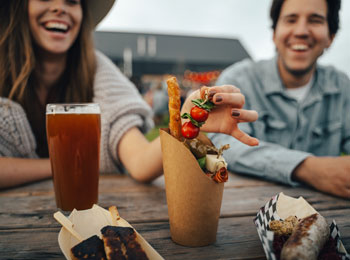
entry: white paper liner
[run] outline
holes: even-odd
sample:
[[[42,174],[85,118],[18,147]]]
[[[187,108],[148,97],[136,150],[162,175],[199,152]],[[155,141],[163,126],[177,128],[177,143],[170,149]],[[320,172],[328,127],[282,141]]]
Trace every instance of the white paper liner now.
[[[104,226],[109,225],[113,225],[111,215],[109,211],[97,205],[93,205],[92,209],[84,210],[78,210],[80,211],[74,209],[68,217],[73,224],[73,229],[79,233],[84,240],[94,235],[101,237],[101,233],[100,231]],[[58,238],[58,242],[61,249],[66,259],[71,260],[70,251],[72,247],[73,247],[80,242],[73,236],[63,227],[62,227],[59,233]],[[163,259],[155,249],[134,229],[137,235],[137,241],[141,246],[144,250],[146,254],[149,259],[154,260]],[[125,227],[129,227],[133,228],[127,221],[122,218],[120,218],[117,222],[116,226]]]
[[[267,258],[267,259],[272,260],[276,260],[277,258],[273,250],[273,246],[274,232],[267,229],[271,220],[281,220],[286,218],[289,216],[296,216],[299,218],[303,218],[317,212],[304,198],[300,197],[298,199],[284,195],[282,192],[270,198],[272,199],[266,203],[265,206],[260,209],[254,221],[260,239]],[[330,234],[333,239],[335,239],[337,246],[337,251],[342,260],[350,260],[350,254],[347,253],[341,241],[339,229],[334,219],[330,227]]]

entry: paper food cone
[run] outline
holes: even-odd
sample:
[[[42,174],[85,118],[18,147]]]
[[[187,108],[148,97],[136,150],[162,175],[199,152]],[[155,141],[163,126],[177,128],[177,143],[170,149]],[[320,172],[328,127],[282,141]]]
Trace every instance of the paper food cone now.
[[[185,145],[169,134],[167,129],[161,129],[160,134],[163,158],[163,166],[165,178],[166,192],[171,236],[173,241],[181,245],[188,246],[203,246],[211,244],[215,242],[223,193],[224,183],[217,183],[211,179],[203,172],[195,158],[190,151]],[[204,135],[203,136],[210,142]]]

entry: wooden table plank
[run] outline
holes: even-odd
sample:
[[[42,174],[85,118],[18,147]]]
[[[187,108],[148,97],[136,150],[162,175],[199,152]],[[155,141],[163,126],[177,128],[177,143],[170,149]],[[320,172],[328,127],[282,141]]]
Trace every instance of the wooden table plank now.
[[[1,259],[65,259],[59,248],[57,240],[59,228],[43,228],[11,230],[0,230],[0,245]]]
[[[167,222],[149,223],[141,223],[133,225],[137,231],[166,259],[264,259],[264,253],[257,234],[255,227],[252,222],[251,218],[246,218],[242,217],[233,219],[229,218],[224,219],[220,219],[216,244],[197,248],[185,247],[174,243],[170,237],[169,225]],[[60,252],[57,241],[59,226],[55,228],[25,229],[0,230],[0,245],[1,259],[62,259],[63,255]]]
[[[108,174],[110,175],[105,174],[100,176],[99,192],[103,193],[106,192],[135,192],[146,191],[158,189],[165,189],[164,176],[162,176],[157,179],[150,184],[145,184],[139,183],[127,176],[116,175]],[[25,185],[18,187],[5,190],[0,190],[0,196],[19,196],[34,195],[42,193],[53,193],[53,185],[51,179]],[[227,183],[225,183],[225,187],[236,187],[267,186],[275,185],[275,184],[258,179],[230,173],[229,179]]]
[[[173,243],[170,238],[164,181],[163,176],[150,185],[139,184],[127,176],[102,176],[100,180],[100,192],[99,205],[106,207],[117,204],[121,216],[131,223],[165,259],[261,259],[265,258],[253,221],[258,210],[273,196],[282,191],[287,195],[295,197],[302,196],[323,215],[330,222],[335,219],[340,229],[343,243],[348,251],[350,251],[350,201],[326,195],[305,187],[294,188],[232,174],[229,181],[225,186],[218,231],[217,242],[210,246],[198,248],[188,248]],[[57,238],[60,225],[51,217],[57,210],[55,203],[51,180],[45,181],[9,190],[0,191],[0,259],[64,259],[57,244]]]
[[[261,186],[255,187],[233,188],[225,188],[222,202],[221,213],[222,216],[245,215],[255,215],[261,207],[265,205],[272,197],[282,192],[286,195],[296,198],[300,196],[304,197],[316,210],[322,212],[323,210],[336,209],[350,209],[350,201],[328,195],[303,187],[292,187],[280,185],[276,185],[272,186]]]
[[[350,209],[350,201],[330,196],[301,187],[295,188],[285,186],[269,185],[271,186],[262,185],[260,186],[238,187],[225,187],[221,210],[221,217],[244,216],[255,216],[259,209],[273,196],[282,191],[287,195],[295,197],[303,196],[315,209],[321,212],[325,210],[336,209]],[[105,190],[100,192],[99,201],[99,205],[106,208],[112,205],[116,205],[124,218],[131,222],[160,221],[168,221],[165,190],[157,185],[141,185],[127,178],[105,179],[112,187],[115,182],[116,190]],[[8,193],[0,193],[0,227],[4,226],[12,228],[18,228],[26,225],[37,226],[48,226],[52,223],[50,219],[52,214],[57,211],[53,192],[34,191],[30,194],[23,195],[21,191],[13,192]],[[130,192],[120,190],[117,183],[124,183],[128,186],[134,185]],[[30,219],[31,222],[21,221],[23,216],[24,219]],[[48,181],[42,184],[48,185]]]

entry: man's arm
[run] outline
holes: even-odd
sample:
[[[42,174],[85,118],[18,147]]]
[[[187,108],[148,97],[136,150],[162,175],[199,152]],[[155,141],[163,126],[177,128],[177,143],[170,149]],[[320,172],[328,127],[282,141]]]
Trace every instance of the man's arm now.
[[[321,191],[338,196],[350,199],[350,156],[330,157],[313,157],[315,156],[306,158],[293,172],[292,178],[297,181],[305,183]]]
[[[259,146],[251,147],[236,141],[234,138],[219,134],[209,134],[209,136],[216,147],[219,147],[226,144],[230,144],[230,149],[224,151],[224,155],[225,159],[228,164],[228,169],[233,172],[251,175],[295,186],[299,184],[292,180],[292,172],[298,165],[311,155],[311,154],[305,152],[288,149],[280,145],[262,141],[260,141]],[[247,133],[250,133],[249,127],[246,124],[242,126],[242,130]]]
[[[51,168],[49,159],[32,159],[14,158],[0,157],[0,189],[12,187],[20,185],[26,183],[40,180],[52,177],[51,176]]]
[[[285,148],[279,145],[261,141],[258,147],[250,147],[239,142],[234,139],[223,135],[215,134],[210,136],[212,141],[217,147],[226,143],[230,144],[230,149],[223,152],[228,165],[228,169],[233,172],[261,177],[269,180],[276,181],[291,185],[296,185],[299,183],[304,183],[313,187],[318,190],[334,195],[350,199],[350,156],[328,157],[317,157],[305,152]]]

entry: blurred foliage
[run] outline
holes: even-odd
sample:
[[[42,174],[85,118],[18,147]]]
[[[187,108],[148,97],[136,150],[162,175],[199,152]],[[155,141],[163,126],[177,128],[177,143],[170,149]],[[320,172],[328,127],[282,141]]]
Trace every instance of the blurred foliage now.
[[[167,128],[168,126],[169,120],[169,116],[168,114],[163,116],[158,120],[156,120],[155,125],[155,127],[145,134],[146,139],[150,141],[154,140],[155,138],[159,136],[159,129],[162,128]]]

